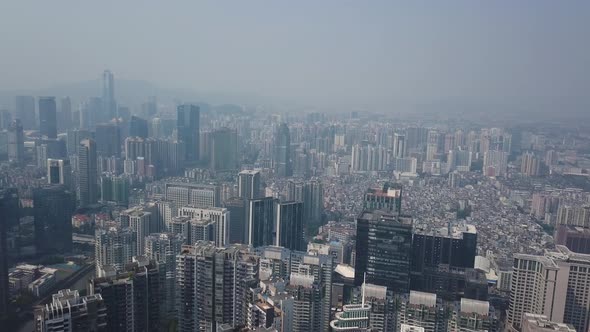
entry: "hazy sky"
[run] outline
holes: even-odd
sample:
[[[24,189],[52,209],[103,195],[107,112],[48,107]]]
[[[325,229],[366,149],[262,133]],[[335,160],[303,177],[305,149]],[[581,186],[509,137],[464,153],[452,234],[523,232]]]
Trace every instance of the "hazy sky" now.
[[[0,89],[42,88],[54,85],[98,78],[105,68],[111,69],[118,78],[147,80],[165,88],[186,88],[200,91],[249,94],[309,102],[350,102],[360,104],[384,103],[394,100],[433,100],[459,97],[476,100],[492,100],[538,98],[587,98],[590,91],[590,1],[392,1],[125,1],[54,1],[3,0],[0,4]]]

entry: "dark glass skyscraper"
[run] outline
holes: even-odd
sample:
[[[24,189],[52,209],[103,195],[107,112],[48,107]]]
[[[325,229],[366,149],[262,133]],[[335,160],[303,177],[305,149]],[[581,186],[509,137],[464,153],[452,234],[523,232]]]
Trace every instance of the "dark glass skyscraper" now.
[[[273,162],[274,166],[275,174],[280,177],[293,176],[292,168],[290,150],[290,134],[289,129],[286,123],[281,123],[279,127],[275,133],[274,142],[274,151]]]
[[[57,138],[57,113],[55,97],[39,97],[39,127],[41,136],[45,136],[48,138]]]
[[[251,199],[259,198],[260,196],[261,179],[260,172],[255,170],[242,170],[238,175],[238,196],[246,200]]]
[[[24,160],[24,136],[23,127],[19,119],[15,119],[10,126],[8,132],[8,157],[10,162],[18,163],[22,163]]]
[[[199,147],[200,116],[199,107],[193,105],[186,104],[177,106],[177,138],[185,143],[186,149],[186,162],[193,163],[199,161],[200,154]]]
[[[72,232],[71,219],[75,200],[73,194],[65,186],[57,185],[53,185],[36,189],[33,193],[33,209],[35,229],[35,244],[38,253],[46,254],[51,253],[65,253],[71,251],[72,241]]]
[[[81,206],[86,206],[97,202],[97,165],[96,144],[94,140],[90,139],[83,139],[78,146],[78,171],[79,175],[78,184],[78,199]]]
[[[246,216],[246,206],[248,201],[240,197],[234,197],[224,201],[224,207],[227,208],[230,213],[229,234],[229,244],[240,243],[247,243],[246,238],[248,227],[247,229]]]
[[[95,137],[96,141],[97,155],[101,155],[107,157],[113,156],[120,157],[121,153],[121,145],[120,132],[119,127],[115,124],[108,123],[110,124],[98,124],[96,127]]]
[[[131,116],[129,126],[129,137],[136,137],[147,138],[148,136],[148,125],[147,120],[144,119],[134,115],[135,116]]]
[[[366,272],[366,282],[387,287],[394,292],[401,293],[409,292],[410,282],[410,264],[412,245],[412,218],[400,217],[388,211],[378,210],[364,210],[357,219],[357,239],[356,246],[355,285],[362,285]]]
[[[275,245],[275,199],[272,197],[267,197],[263,198],[251,200],[250,199],[248,207],[248,240],[247,244],[257,247],[271,245]]]
[[[277,202],[275,209],[276,209],[276,245],[284,247],[293,250],[304,251],[306,246],[305,245],[303,235],[304,235],[303,212],[303,203],[301,202],[289,201],[291,202]]]
[[[28,130],[35,129],[37,125],[36,121],[35,110],[35,98],[32,96],[16,96],[16,112],[15,117],[21,120],[24,129]]]
[[[210,168],[214,171],[221,171],[236,170],[238,166],[237,159],[237,135],[236,131],[229,128],[221,128],[211,133],[211,149]]]
[[[6,315],[7,313],[9,302],[9,289],[8,266],[8,254],[7,233],[8,227],[18,224],[20,211],[18,193],[16,188],[8,188],[6,189],[0,189],[0,319]]]

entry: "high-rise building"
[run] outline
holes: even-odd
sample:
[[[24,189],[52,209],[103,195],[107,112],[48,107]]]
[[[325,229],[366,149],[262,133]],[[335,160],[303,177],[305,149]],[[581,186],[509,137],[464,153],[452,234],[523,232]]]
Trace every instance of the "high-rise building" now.
[[[118,125],[109,123],[107,124],[99,124],[96,126],[95,137],[97,153],[98,156],[103,156],[108,157],[112,156],[121,157],[121,139],[120,130]]]
[[[517,254],[514,257],[509,307],[507,313],[507,326],[512,329],[522,329],[523,314],[528,313],[546,315],[549,320],[561,323],[571,324],[577,331],[587,331],[589,327],[590,317],[590,255],[574,253],[564,246],[557,245],[555,251],[546,251],[544,256]]]
[[[287,184],[287,190],[286,194],[287,200],[303,202],[304,215],[303,217],[305,222],[309,224],[316,224],[321,223],[324,210],[324,194],[322,181],[319,179],[311,179],[313,180],[301,181],[294,181],[290,180]]]
[[[57,111],[55,97],[39,97],[39,123],[40,135],[49,138],[57,138]]]
[[[397,331],[409,332],[410,331],[435,332],[441,332],[446,331],[445,308],[441,300],[437,298],[436,294],[424,293],[423,292],[411,291],[409,295],[407,294],[400,296],[400,302],[397,314]]]
[[[412,222],[411,218],[402,217],[383,210],[364,210],[357,219],[357,230],[355,276],[355,285],[361,285],[366,273],[366,281],[373,284],[384,286],[397,293],[408,291],[410,286],[410,264],[412,245]]]
[[[505,175],[507,171],[507,167],[509,152],[491,150],[484,153],[483,172],[485,176],[497,177],[501,177]]]
[[[166,200],[173,202],[177,207],[188,206],[192,206],[201,208],[218,207],[221,205],[220,188],[216,185],[212,185],[192,183],[184,183],[172,182],[165,184],[165,190]]]
[[[221,128],[212,132],[210,138],[210,169],[214,171],[225,171],[236,170],[238,167],[237,135],[236,131],[228,128]]]
[[[446,332],[461,332],[465,331],[480,332],[494,332],[498,331],[499,319],[494,307],[488,302],[462,298],[460,302],[456,302],[451,305],[452,312],[448,320]]]
[[[34,190],[33,195],[33,210],[35,229],[35,245],[38,253],[46,254],[55,253],[66,253],[71,251],[72,245],[72,228],[71,219],[75,206],[75,199],[74,194],[65,187],[60,185],[52,185]]]
[[[96,274],[99,278],[103,276],[109,271],[121,271],[125,265],[131,262],[133,257],[137,255],[137,235],[135,231],[127,228],[112,228],[106,229],[97,229],[95,236],[95,248]]]
[[[78,172],[79,176],[78,183],[78,198],[80,206],[88,206],[97,202],[98,189],[97,158],[95,141],[91,139],[83,139],[78,146]]]
[[[280,177],[285,177],[292,176],[292,166],[290,148],[291,150],[291,144],[289,128],[286,123],[281,123],[275,133],[274,140],[274,148],[273,161],[275,174]]]
[[[67,149],[68,155],[78,155],[78,147],[81,141],[85,139],[88,139],[92,137],[91,133],[85,129],[73,129],[67,131]]]
[[[155,261],[151,261],[144,256],[133,257],[132,263],[127,265],[124,270],[118,273],[90,280],[89,287],[91,294],[99,295],[103,298],[106,310],[107,331],[160,331],[165,323],[161,316],[161,307],[165,294],[163,294],[163,275]]]
[[[102,99],[98,97],[92,97],[80,104],[79,111],[80,118],[79,122],[80,124],[79,128],[82,129],[92,130],[97,123],[107,122],[109,119],[105,116]]]
[[[238,175],[238,197],[246,200],[260,198],[261,194],[261,179],[260,172],[256,170],[242,170]]]
[[[146,120],[135,115],[134,115],[130,117],[129,128],[129,137],[137,137],[144,138],[142,139],[148,138],[148,125],[147,120]]]
[[[229,243],[228,232],[229,224],[231,223],[230,218],[230,213],[228,209],[219,207],[201,208],[190,206],[185,206],[178,209],[178,216],[189,217],[192,219],[209,220],[213,223],[214,231],[214,241],[217,247],[221,247],[225,246]]]
[[[247,244],[251,245],[254,247],[266,246],[275,244],[275,235],[276,231],[275,226],[275,199],[272,197],[266,197],[264,198],[256,199],[248,201],[248,209],[247,214],[248,228],[247,232],[248,236],[248,240]]]
[[[247,229],[246,215],[247,201],[239,197],[234,197],[224,201],[224,207],[229,211],[230,217],[228,229],[228,239],[230,244],[243,243],[247,243],[246,237],[248,228]]]
[[[7,234],[8,228],[19,224],[20,210],[18,192],[16,188],[6,188],[4,189],[0,189],[0,216],[2,216],[2,222],[0,222],[0,317],[5,317],[8,311],[10,295],[9,290],[9,280],[8,261],[9,257],[8,252]]]
[[[16,96],[16,107],[15,118],[19,119],[22,123],[23,128],[27,130],[31,130],[37,128],[37,125],[35,113],[35,98],[32,96]]]
[[[52,295],[52,302],[43,306],[38,308],[35,312],[35,332],[74,332],[93,331],[100,332],[113,331],[107,327],[107,310],[103,299],[100,294],[84,296],[80,296],[77,290],[66,289],[58,291],[58,293]]]
[[[536,176],[540,175],[540,170],[541,162],[539,158],[535,154],[531,152],[525,152],[521,158],[521,173],[526,176]]]
[[[191,246],[184,246],[177,258],[176,274],[177,278],[176,289],[178,331],[215,331],[220,324],[229,324],[233,326],[245,325],[247,317],[247,290],[252,281],[258,279],[259,258],[238,246],[232,246],[225,248],[216,248],[211,242],[198,242]]]
[[[402,186],[398,184],[393,184],[385,183],[382,188],[369,188],[364,195],[363,206],[365,209],[376,210],[382,210],[389,211],[398,215],[401,214]]]
[[[184,105],[179,105],[177,109],[177,139],[184,142],[186,146],[186,150],[185,161],[192,163],[199,161],[200,156],[199,149],[200,113],[198,106],[186,104]]]
[[[25,155],[24,146],[24,136],[23,127],[19,119],[15,119],[12,123],[8,130],[8,157],[10,162],[20,164],[24,162]]]
[[[474,225],[450,225],[446,228],[431,230],[415,230],[412,242],[411,277],[411,290],[434,293],[444,300],[451,301],[458,300],[465,292],[466,283],[465,278],[467,269],[473,269],[477,252],[477,233]]]
[[[58,118],[58,126],[63,132],[72,128],[72,123],[73,119],[71,101],[70,97],[64,97],[60,99],[60,107],[57,118]],[[79,124],[75,124],[76,126]]]
[[[102,107],[103,105],[102,113],[102,117],[108,121],[109,121],[117,116],[117,105],[115,99],[114,74],[108,70],[104,70],[102,78]]]
[[[60,184],[70,189],[73,189],[72,182],[72,172],[69,159],[53,159],[49,158],[47,161],[47,178],[49,184]]]
[[[402,158],[406,157],[407,153],[407,151],[405,135],[395,133],[393,137],[393,157],[396,158]]]
[[[287,201],[289,202],[276,202],[275,211],[276,209],[276,245],[292,250],[304,251],[306,247],[304,237],[303,202]]]
[[[122,211],[120,217],[122,224],[131,228],[137,234],[137,255],[143,255],[145,247],[145,237],[152,233],[160,232],[161,230],[157,222],[156,217],[152,212],[153,210],[147,207],[139,206],[135,206],[135,207]]]

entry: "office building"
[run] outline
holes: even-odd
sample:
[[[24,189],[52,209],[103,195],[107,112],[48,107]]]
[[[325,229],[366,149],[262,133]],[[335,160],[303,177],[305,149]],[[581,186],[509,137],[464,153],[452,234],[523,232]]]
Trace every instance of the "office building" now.
[[[458,300],[465,293],[466,281],[466,270],[474,268],[475,258],[477,254],[477,233],[474,225],[460,224],[453,225],[451,223],[445,228],[426,230],[415,230],[412,243],[411,276],[411,290],[434,293],[442,299],[448,301]]]
[[[236,197],[225,200],[224,206],[228,211],[230,215],[228,230],[228,239],[230,244],[243,243],[247,243],[246,237],[248,228],[247,223],[246,215],[247,201],[239,197]]]
[[[291,150],[291,144],[289,128],[286,123],[281,123],[277,129],[274,136],[274,145],[273,162],[275,174],[280,177],[285,177],[292,176],[292,166],[290,148]]]
[[[88,139],[92,137],[91,133],[85,129],[72,129],[67,131],[67,151],[68,155],[78,155],[78,147],[81,141],[85,139]]]
[[[35,98],[32,96],[16,96],[16,107],[15,118],[20,120],[24,129],[27,130],[37,129],[37,124],[35,112]]]
[[[402,189],[401,185],[385,183],[382,188],[369,188],[364,195],[363,206],[365,209],[376,210],[384,210],[398,215],[401,214]]]
[[[211,242],[198,242],[191,246],[184,246],[177,258],[176,274],[177,278],[176,290],[178,331],[214,331],[218,325],[227,324],[233,326],[246,325],[248,305],[245,300],[249,286],[253,280],[258,280],[259,258],[238,246],[232,246],[225,248],[216,248]]]
[[[135,137],[144,138],[142,139],[148,138],[148,125],[147,120],[146,120],[135,115],[134,115],[130,117],[129,128],[129,137]]]
[[[97,229],[95,232],[95,249],[96,275],[99,277],[105,276],[108,271],[121,271],[125,265],[131,262],[133,257],[137,255],[137,235],[135,231],[127,228],[116,228],[112,227],[108,229]]]
[[[247,222],[248,220],[248,240],[247,244],[251,245],[254,247],[266,246],[275,244],[275,199],[271,197],[266,197],[264,198],[256,199],[248,201]]]
[[[210,133],[210,169],[213,171],[229,171],[236,170],[238,167],[237,135],[236,131],[228,128],[220,128]]]
[[[49,138],[53,139],[57,138],[57,111],[55,97],[39,97],[39,122],[40,136]]]
[[[80,296],[77,290],[63,289],[52,295],[52,302],[39,307],[35,312],[35,332],[80,332],[91,331],[102,332],[111,331],[107,326],[107,310],[103,299],[100,294],[84,296]]]
[[[23,127],[19,119],[15,119],[10,126],[8,130],[8,158],[11,163],[22,164],[25,158],[24,141],[24,136]]]
[[[123,271],[105,277],[90,279],[88,288],[91,294],[99,295],[103,298],[106,311],[107,331],[161,331],[165,323],[161,315],[162,311],[160,307],[164,298],[162,286],[163,279],[156,262],[151,261],[144,256],[133,257],[132,263],[126,265]]]
[[[182,183],[173,182],[165,184],[165,190],[166,200],[173,202],[177,207],[188,206],[192,206],[201,208],[218,207],[221,205],[221,195],[219,186],[193,183]]]
[[[200,111],[198,106],[186,104],[177,106],[177,139],[184,142],[186,147],[185,161],[192,163],[199,161],[200,157],[199,149],[200,147],[199,143],[200,121]]]
[[[261,194],[261,179],[260,172],[256,170],[244,170],[238,173],[238,197],[246,200],[260,198]]]
[[[60,184],[70,189],[74,188],[73,187],[72,180],[72,172],[69,159],[53,159],[49,158],[47,161],[47,176],[48,184]]]
[[[510,302],[507,314],[507,327],[520,330],[522,328],[523,314],[528,313],[546,315],[547,319],[560,323],[571,324],[577,331],[585,331],[589,329],[590,311],[590,294],[589,290],[590,270],[590,255],[574,253],[564,246],[557,245],[555,251],[546,251],[544,256],[539,256],[520,254],[514,255],[514,261],[510,294]]]
[[[303,211],[303,202],[287,201],[289,202],[276,202],[275,210],[276,212],[276,245],[292,250],[296,250],[301,251],[305,250],[304,228]]]
[[[394,133],[393,140],[393,157],[396,158],[403,158],[407,156],[407,152],[406,141],[405,135]]]
[[[80,104],[79,109],[80,120],[79,121],[80,125],[79,128],[82,129],[92,130],[97,123],[107,122],[108,120],[104,114],[102,99],[98,97],[92,97],[87,99],[87,100]]]
[[[72,230],[71,219],[75,206],[75,199],[74,194],[65,187],[60,185],[51,185],[33,190],[33,210],[35,229],[35,245],[38,253],[42,254],[61,253],[61,254],[71,252],[72,244]]]
[[[100,124],[96,125],[95,137],[97,153],[98,156],[102,156],[109,157],[113,156],[120,157],[121,155],[121,138],[119,126],[116,124],[107,123],[109,124]]]
[[[70,97],[64,97],[60,99],[60,106],[59,110],[57,114],[58,124],[58,128],[62,131],[68,130],[72,128],[72,112],[71,101]]]
[[[90,139],[83,139],[78,146],[78,172],[79,176],[78,183],[78,200],[80,206],[88,206],[97,202],[98,189],[97,166],[96,144],[94,140]]]
[[[410,288],[410,264],[412,245],[412,219],[398,216],[382,210],[364,210],[357,219],[357,229],[355,275],[355,284],[360,286],[366,276],[366,282],[386,287],[392,291],[399,293],[407,292]]]
[[[8,261],[9,257],[8,253],[7,232],[10,227],[18,225],[20,216],[20,206],[17,188],[6,188],[4,189],[0,189],[0,216],[4,219],[0,223],[0,317],[4,317],[8,312],[9,298],[9,273],[8,269],[9,263]]]
[[[115,99],[114,74],[108,70],[104,70],[102,77],[102,114],[102,118],[108,121],[112,120],[113,118],[117,117],[117,105]]]

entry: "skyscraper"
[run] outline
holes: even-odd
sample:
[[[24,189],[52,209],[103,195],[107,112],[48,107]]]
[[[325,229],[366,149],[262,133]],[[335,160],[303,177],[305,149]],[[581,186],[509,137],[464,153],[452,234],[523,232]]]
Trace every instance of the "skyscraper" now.
[[[73,119],[71,101],[70,97],[63,97],[60,101],[60,109],[58,113],[58,126],[63,132],[72,128],[72,123]],[[75,124],[76,126],[79,124]]]
[[[405,294],[401,296],[399,308],[397,314],[397,331],[412,331],[437,332],[446,331],[446,320],[445,322],[446,311],[442,302],[435,294],[413,291],[409,294]]]
[[[8,155],[9,161],[15,163],[20,164],[24,162],[24,138],[23,127],[19,119],[15,119],[9,128],[8,133]]]
[[[241,198],[246,200],[259,198],[261,194],[261,181],[260,172],[256,170],[243,170],[238,175],[238,196]]]
[[[200,154],[199,153],[199,142],[200,120],[200,112],[198,106],[186,104],[177,106],[177,138],[185,143],[186,147],[186,156],[185,160],[190,163],[193,163],[199,161]]]
[[[108,69],[103,72],[102,83],[102,96],[103,116],[107,121],[111,120],[117,116],[117,107],[115,99],[114,76]]]
[[[304,237],[303,204],[302,202],[289,201],[291,202],[277,202],[275,207],[276,213],[276,245],[284,247],[292,250],[305,251]]]
[[[530,152],[522,153],[521,162],[521,173],[526,176],[536,176],[540,175],[540,168],[541,164],[540,160],[534,153]]]
[[[246,239],[248,227],[246,221],[246,210],[248,201],[245,200],[239,197],[235,197],[229,199],[224,202],[224,207],[229,211],[230,215],[229,225],[228,230],[228,238],[230,244],[241,243],[247,243],[247,239]]]
[[[0,317],[4,317],[7,314],[10,296],[9,291],[8,260],[8,253],[7,232],[9,227],[19,224],[20,210],[18,192],[16,188],[7,188],[5,189],[0,189],[0,216],[2,216],[2,220],[0,223]]]
[[[228,128],[221,128],[212,132],[210,142],[211,146],[210,169],[214,171],[228,171],[237,169],[238,164],[237,145],[237,135],[236,131]]]
[[[324,209],[324,194],[322,181],[319,179],[311,179],[313,180],[301,181],[296,181],[290,180],[287,184],[286,196],[287,200],[303,202],[303,206],[304,212],[303,217],[305,224],[316,224],[321,222]]]
[[[39,123],[40,135],[49,138],[57,138],[57,113],[55,97],[39,97]]]
[[[393,157],[396,158],[402,158],[406,157],[407,150],[406,143],[405,135],[395,133],[393,139]]]
[[[52,296],[52,302],[37,309],[35,313],[35,332],[65,331],[78,332],[89,331],[104,332],[113,330],[107,328],[107,312],[104,301],[100,294],[84,296],[80,296],[77,290],[64,289],[59,291]]]
[[[47,161],[47,178],[49,184],[60,184],[66,187],[71,190],[72,188],[72,172],[69,159],[53,159],[49,158]]]
[[[254,247],[266,246],[275,244],[275,199],[272,197],[266,197],[264,198],[250,200],[248,207],[248,240],[247,244],[251,245]]]
[[[514,257],[509,307],[507,313],[507,327],[520,330],[524,313],[545,314],[549,320],[573,325],[579,331],[588,331],[590,319],[590,255],[574,253],[564,246],[557,245],[555,251],[546,251],[544,256],[517,254]]]
[[[362,285],[366,272],[366,282],[386,287],[395,292],[408,292],[410,285],[410,264],[412,244],[412,220],[383,210],[364,210],[357,219],[357,239],[356,246],[355,285]]]
[[[125,265],[131,262],[133,257],[137,255],[137,233],[128,228],[121,229],[112,227],[108,229],[97,229],[95,233],[95,247],[96,275],[99,277],[104,276],[106,270],[121,271]]]
[[[22,123],[23,128],[27,130],[31,130],[37,127],[35,112],[35,98],[32,96],[16,96],[16,111],[15,118],[19,118]]]
[[[166,200],[173,202],[177,207],[192,206],[202,208],[215,207],[219,207],[221,203],[220,190],[219,186],[213,185],[190,183],[171,182],[165,184],[165,190]]]
[[[144,139],[148,137],[148,125],[147,120],[144,119],[134,115],[130,117],[129,128],[129,137],[137,137],[144,138]]]
[[[281,123],[275,133],[274,140],[274,148],[273,161],[275,174],[280,177],[292,176],[292,167],[290,149],[291,149],[291,145],[289,128],[286,123]]]
[[[120,157],[121,153],[121,138],[119,126],[115,124],[109,123],[107,124],[98,124],[96,127],[95,138],[96,142],[97,154],[99,156],[103,156],[108,157],[113,156]]]
[[[59,185],[52,185],[36,189],[33,193],[33,209],[35,229],[35,243],[37,252],[42,254],[59,253],[66,253],[71,251],[72,243],[72,228],[71,219],[75,206],[75,199],[73,193],[69,191],[66,187]]]
[[[96,144],[94,140],[90,139],[83,139],[78,146],[78,171],[79,175],[78,184],[78,199],[81,207],[93,204],[97,202],[98,187],[97,170],[97,165]]]

